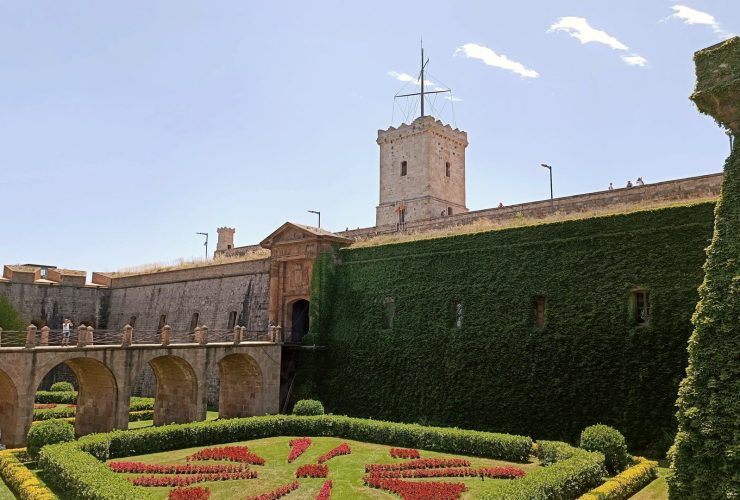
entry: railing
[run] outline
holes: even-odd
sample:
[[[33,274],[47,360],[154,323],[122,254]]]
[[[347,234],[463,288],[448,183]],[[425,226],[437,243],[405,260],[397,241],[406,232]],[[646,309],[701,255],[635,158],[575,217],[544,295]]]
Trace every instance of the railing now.
[[[211,330],[205,325],[197,327],[191,331],[173,332],[170,326],[166,325],[160,330],[136,330],[127,324],[122,330],[96,330],[91,327],[81,326],[65,335],[62,330],[52,330],[48,327],[38,328],[34,325],[29,325],[25,331],[5,331],[0,327],[0,348],[15,347],[33,348],[38,347],[83,348],[87,346],[113,346],[128,347],[134,345],[159,345],[164,346],[190,344],[206,345],[210,343],[230,342],[236,345],[246,342],[260,341],[283,344],[281,327],[269,327],[267,331],[248,331],[242,326],[235,326],[233,330]]]

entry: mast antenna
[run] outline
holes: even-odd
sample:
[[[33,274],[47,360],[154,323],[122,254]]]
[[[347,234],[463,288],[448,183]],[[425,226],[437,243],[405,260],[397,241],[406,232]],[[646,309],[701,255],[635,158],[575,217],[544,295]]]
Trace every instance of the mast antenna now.
[[[425,69],[429,61],[428,57],[425,61],[424,55],[423,42],[422,40],[421,49],[421,61],[419,77],[420,92],[399,95],[395,95],[393,99],[404,97],[420,96],[420,117],[425,117],[425,96],[430,94],[449,93],[451,94],[451,89],[430,90],[425,90]]]

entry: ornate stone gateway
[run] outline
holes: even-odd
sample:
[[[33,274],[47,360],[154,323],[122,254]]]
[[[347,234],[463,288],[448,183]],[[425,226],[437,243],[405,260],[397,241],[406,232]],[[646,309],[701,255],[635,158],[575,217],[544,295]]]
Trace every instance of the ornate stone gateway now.
[[[351,244],[351,240],[321,229],[287,222],[261,242],[260,246],[271,250],[270,296],[269,303],[269,316],[270,326],[280,327],[284,343],[300,343],[303,337],[308,331],[308,311],[310,296],[310,288],[313,265],[320,254],[330,251],[334,244],[341,247]]]

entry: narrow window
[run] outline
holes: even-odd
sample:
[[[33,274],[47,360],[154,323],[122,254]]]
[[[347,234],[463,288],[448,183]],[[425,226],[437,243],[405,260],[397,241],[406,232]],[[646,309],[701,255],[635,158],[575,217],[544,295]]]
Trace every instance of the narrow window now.
[[[545,309],[546,301],[544,296],[536,296],[534,299],[535,326],[539,327],[543,327],[545,322]]]
[[[447,215],[449,216],[453,214],[453,210],[452,207],[448,207],[447,210]]]
[[[450,177],[450,171],[451,169],[450,162],[446,162],[445,167],[445,169],[446,177]]]
[[[189,332],[193,332],[198,325],[199,318],[199,314],[200,313],[196,312],[192,314],[191,319]]]
[[[236,311],[232,311],[229,313],[228,326],[228,330],[233,330],[233,327],[234,329],[236,323],[237,313]]]
[[[633,320],[639,325],[645,325],[649,323],[650,313],[649,292],[643,289],[641,290],[636,290],[632,291],[632,301],[634,313]]]
[[[137,317],[134,315],[132,315],[129,319],[128,325],[132,327],[134,327],[136,323]]]
[[[166,324],[166,320],[167,318],[166,314],[164,314],[160,316],[159,321],[157,332],[157,333],[161,333],[163,328]]]
[[[402,161],[401,164],[401,176],[406,176],[407,174],[407,161]]]
[[[232,247],[231,243],[230,245],[229,243],[227,246],[227,249],[231,249]]]
[[[393,325],[395,313],[395,300],[390,297],[384,300],[384,306],[383,329],[392,329]]]
[[[457,300],[452,300],[452,326],[457,329],[459,329],[462,327],[463,311],[463,306],[461,302]]]

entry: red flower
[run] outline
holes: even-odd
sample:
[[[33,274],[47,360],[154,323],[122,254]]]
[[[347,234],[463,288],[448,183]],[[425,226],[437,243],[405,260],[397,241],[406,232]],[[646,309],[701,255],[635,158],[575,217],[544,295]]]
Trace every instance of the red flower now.
[[[373,476],[384,479],[399,478],[420,478],[443,477],[471,477],[507,479],[512,479],[526,475],[524,470],[514,467],[484,467],[480,468],[443,468],[421,469],[402,470],[372,471]]]
[[[369,464],[365,466],[365,472],[375,472],[401,470],[452,467],[470,467],[470,461],[466,459],[456,458],[447,458],[445,459],[421,459],[395,464]]]
[[[391,448],[390,451],[390,455],[392,458],[411,459],[419,459],[420,455],[419,451],[415,449]]]
[[[196,482],[248,479],[253,479],[257,478],[257,472],[249,470],[245,470],[240,472],[231,472],[169,476],[159,475],[147,475],[135,477],[129,480],[136,486],[153,487],[172,487],[187,486]]]
[[[312,442],[311,438],[305,437],[307,438],[299,438],[288,441],[291,448],[288,458],[288,463],[291,463],[306,451]]]
[[[297,489],[301,484],[296,480],[295,481],[279,487],[272,491],[255,496],[248,496],[245,500],[275,500],[280,498]]]
[[[318,463],[323,463],[336,456],[341,455],[346,455],[351,453],[351,449],[347,443],[343,443],[328,452],[322,455],[318,459]]]
[[[329,500],[331,496],[331,490],[333,486],[332,480],[325,481],[316,497],[316,500]]]
[[[185,458],[187,461],[202,460],[224,460],[245,463],[256,465],[264,465],[265,461],[262,457],[250,452],[246,446],[226,446],[214,448],[205,448]]]
[[[454,500],[459,499],[461,494],[467,490],[465,484],[461,483],[431,482],[417,482],[405,481],[398,479],[385,479],[373,474],[363,476],[365,484],[370,487],[382,489],[393,492],[400,496],[404,500]]]
[[[180,487],[169,491],[168,500],[207,500],[211,494],[210,489],[203,487],[196,487],[184,488]]]
[[[296,471],[296,478],[323,478],[327,477],[328,473],[328,465],[323,465],[307,464],[299,467]]]
[[[187,464],[149,464],[138,462],[127,462],[112,462],[107,465],[113,471],[119,473],[137,473],[160,474],[203,474],[229,472],[239,472],[248,470],[248,465],[244,464],[240,465],[229,465],[225,464],[211,465]]]

